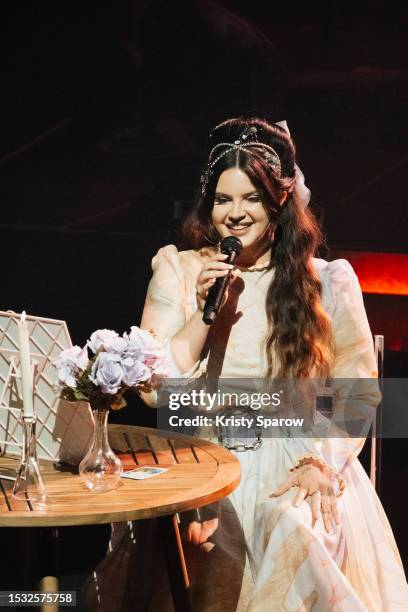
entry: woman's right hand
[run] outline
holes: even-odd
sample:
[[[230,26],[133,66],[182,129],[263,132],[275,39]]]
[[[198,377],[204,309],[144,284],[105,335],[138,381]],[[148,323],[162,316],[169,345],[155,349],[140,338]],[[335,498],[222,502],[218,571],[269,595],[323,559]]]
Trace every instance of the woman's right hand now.
[[[197,278],[196,287],[197,307],[203,312],[209,290],[214,284],[217,278],[231,274],[231,280],[234,280],[239,274],[241,270],[235,269],[234,271],[234,266],[225,262],[228,257],[226,254],[219,253],[209,258],[203,266]],[[221,307],[224,305],[228,298],[228,287],[224,295]]]

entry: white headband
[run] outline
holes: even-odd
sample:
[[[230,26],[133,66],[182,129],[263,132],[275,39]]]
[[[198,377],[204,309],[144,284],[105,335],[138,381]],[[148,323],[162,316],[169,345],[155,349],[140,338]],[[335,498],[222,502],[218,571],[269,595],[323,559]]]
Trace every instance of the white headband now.
[[[292,192],[295,196],[297,200],[304,207],[308,206],[311,198],[311,192],[309,188],[305,185],[305,178],[303,173],[297,164],[295,164],[295,177],[294,184]],[[286,120],[281,121],[275,123],[283,128],[287,133],[290,137],[290,132]]]

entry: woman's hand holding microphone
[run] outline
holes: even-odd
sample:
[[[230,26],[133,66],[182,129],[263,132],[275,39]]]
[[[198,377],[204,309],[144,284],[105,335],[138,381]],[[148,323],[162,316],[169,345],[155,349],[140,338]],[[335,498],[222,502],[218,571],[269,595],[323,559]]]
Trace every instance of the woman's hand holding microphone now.
[[[217,278],[221,278],[230,274],[232,283],[240,274],[240,270],[235,268],[232,264],[226,263],[228,256],[227,254],[219,253],[209,258],[203,266],[197,278],[196,289],[197,305],[199,310],[203,312],[208,293],[211,288],[215,283]],[[228,286],[225,292],[221,306],[222,307],[228,299]]]

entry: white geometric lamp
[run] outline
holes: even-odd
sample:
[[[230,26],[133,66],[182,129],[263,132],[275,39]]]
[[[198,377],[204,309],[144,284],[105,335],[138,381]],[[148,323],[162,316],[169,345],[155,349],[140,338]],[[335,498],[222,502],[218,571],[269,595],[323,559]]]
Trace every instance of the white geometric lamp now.
[[[37,451],[39,458],[67,462],[75,465],[79,463],[88,448],[93,431],[92,419],[87,402],[72,403],[59,399],[55,385],[57,381],[57,374],[52,362],[61,351],[72,346],[66,323],[63,321],[27,315],[26,320],[29,336],[29,349],[30,357],[35,366],[34,383],[34,411],[37,417]],[[22,444],[22,431],[20,420],[23,405],[22,385],[20,373],[20,359],[18,326],[21,316],[11,311],[0,311],[0,453],[20,456]]]

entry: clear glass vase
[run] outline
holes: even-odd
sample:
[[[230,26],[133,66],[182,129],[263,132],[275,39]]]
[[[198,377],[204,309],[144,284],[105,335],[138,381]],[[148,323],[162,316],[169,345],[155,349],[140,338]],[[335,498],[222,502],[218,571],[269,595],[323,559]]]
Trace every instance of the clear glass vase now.
[[[122,464],[109,445],[108,434],[108,423],[109,407],[106,405],[96,405],[91,403],[94,423],[94,432],[91,446],[79,465],[79,474],[82,481],[89,490],[99,492],[108,491],[115,488],[119,480],[123,470]]]
[[[23,434],[22,439],[22,453],[21,462],[13,488],[13,496],[17,499],[35,502],[46,502],[46,492],[37,458],[36,443],[36,417],[22,415],[21,422]]]

